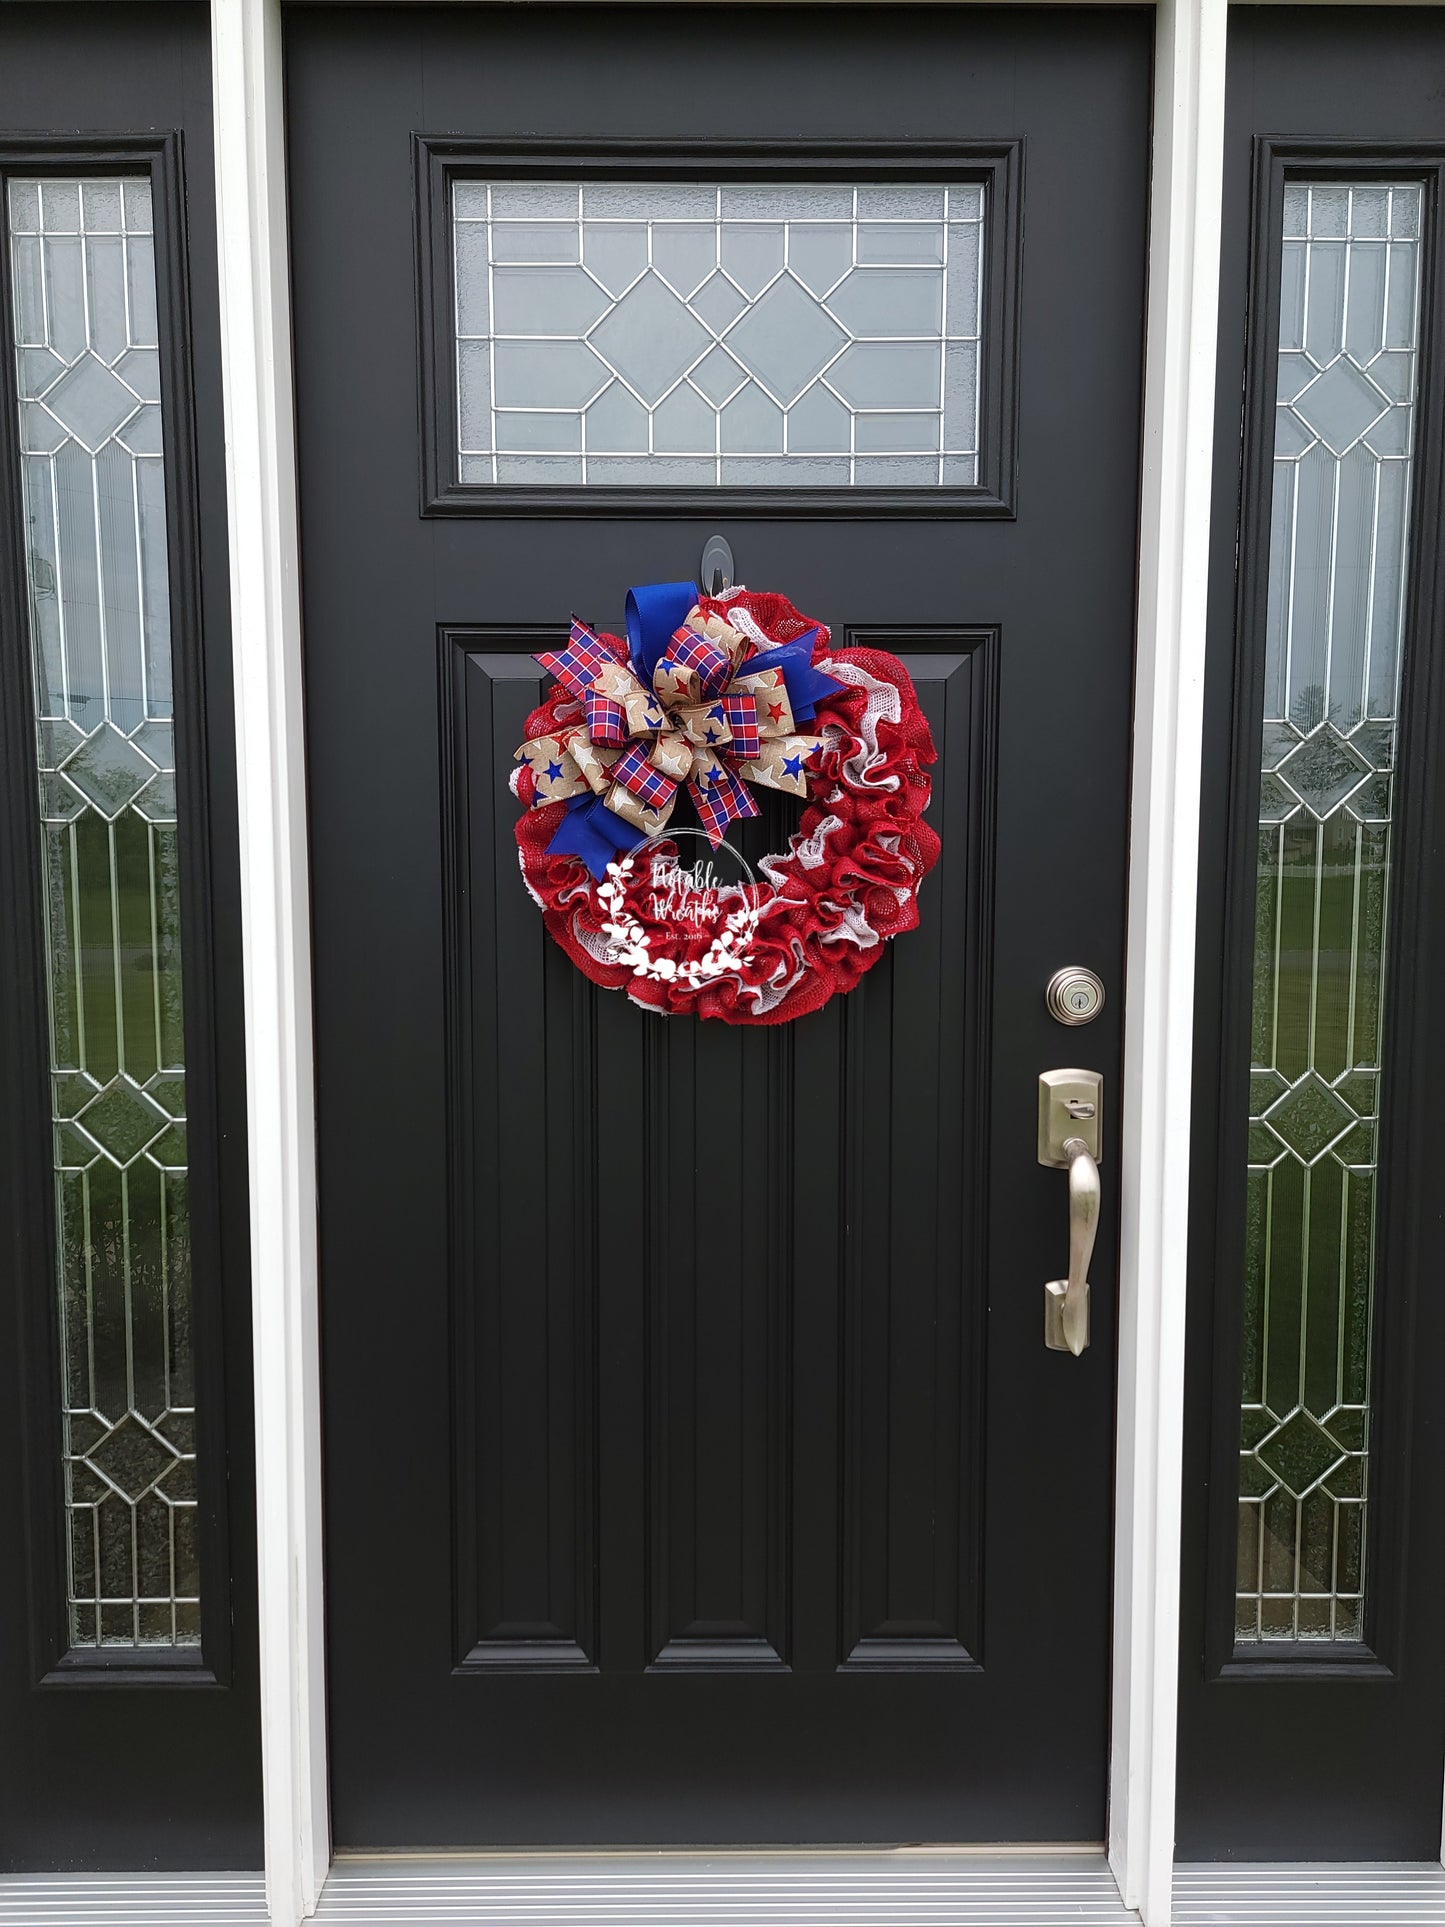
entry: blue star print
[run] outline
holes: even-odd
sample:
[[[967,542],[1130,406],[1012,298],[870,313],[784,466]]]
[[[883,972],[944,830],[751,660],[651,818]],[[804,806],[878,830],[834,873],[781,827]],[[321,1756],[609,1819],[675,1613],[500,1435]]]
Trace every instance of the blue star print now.
[[[547,765],[545,775],[548,780],[555,781],[561,778],[563,774],[563,767],[558,763],[554,761]]]
[[[790,777],[796,778],[800,775],[803,759],[800,755],[784,758],[783,765],[785,773]]]

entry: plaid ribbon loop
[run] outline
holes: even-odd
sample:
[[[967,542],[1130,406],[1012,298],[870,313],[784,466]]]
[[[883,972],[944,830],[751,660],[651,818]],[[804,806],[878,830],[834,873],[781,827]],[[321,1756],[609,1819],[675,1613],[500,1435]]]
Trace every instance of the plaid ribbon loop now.
[[[555,676],[572,695],[583,702],[599,676],[610,664],[626,662],[625,646],[615,639],[602,640],[573,617],[567,647],[560,652],[541,652],[534,657],[544,669]]]
[[[675,633],[653,676],[653,686],[660,699],[671,706],[695,705],[722,694],[732,679],[735,660],[730,653],[712,641],[683,628]]]
[[[767,665],[768,649],[758,649],[714,615],[705,619],[696,607],[662,648],[648,687],[639,677],[620,638],[595,634],[574,618],[564,650],[538,653],[536,659],[582,707],[580,722],[524,743],[515,755],[532,773],[532,807],[591,796],[642,836],[656,835],[667,824],[684,783],[713,848],[721,843],[730,822],[759,815],[750,782],[805,796],[807,767],[824,738],[797,732],[784,671]]]

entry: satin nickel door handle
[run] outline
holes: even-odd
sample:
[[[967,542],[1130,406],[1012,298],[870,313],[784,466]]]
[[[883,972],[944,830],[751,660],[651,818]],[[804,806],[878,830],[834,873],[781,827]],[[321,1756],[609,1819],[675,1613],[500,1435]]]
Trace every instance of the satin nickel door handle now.
[[[1095,1244],[1101,1197],[1098,1163],[1102,1100],[1102,1076],[1073,1068],[1044,1073],[1039,1080],[1039,1161],[1046,1166],[1068,1170],[1068,1277],[1045,1284],[1045,1345],[1050,1349],[1080,1355],[1089,1345],[1089,1268]]]
[[[1063,1147],[1068,1157],[1069,1261],[1067,1278],[1045,1284],[1045,1341],[1047,1348],[1079,1354],[1089,1345],[1089,1294],[1088,1269],[1094,1246],[1100,1203],[1100,1180],[1097,1164],[1081,1138],[1069,1138]]]

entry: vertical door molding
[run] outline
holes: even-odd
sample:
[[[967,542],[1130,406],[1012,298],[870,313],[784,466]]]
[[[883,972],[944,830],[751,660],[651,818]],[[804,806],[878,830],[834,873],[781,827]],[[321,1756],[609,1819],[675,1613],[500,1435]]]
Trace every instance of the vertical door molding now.
[[[1169,1927],[1173,1868],[1184,1352],[1196,913],[1208,551],[1223,173],[1226,0],[1161,0],[1157,14],[1140,544],[1125,1035],[1113,1686],[1108,1852],[1123,1899],[1151,1927]]]
[[[264,1842],[268,1907],[276,1927],[292,1927],[315,1909],[329,1862],[325,1714],[312,1003],[293,392],[286,201],[280,0],[212,0],[212,62],[242,889],[255,1384]]]

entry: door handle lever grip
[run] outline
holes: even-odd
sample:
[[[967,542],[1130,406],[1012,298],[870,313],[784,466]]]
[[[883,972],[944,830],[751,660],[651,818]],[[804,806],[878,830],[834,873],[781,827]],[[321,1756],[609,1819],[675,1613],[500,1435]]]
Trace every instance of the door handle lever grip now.
[[[1068,1162],[1069,1259],[1067,1279],[1049,1283],[1046,1291],[1058,1301],[1047,1305],[1049,1316],[1046,1340],[1054,1349],[1066,1349],[1077,1357],[1089,1345],[1089,1267],[1095,1243],[1101,1199],[1101,1186],[1097,1163],[1082,1138],[1068,1138],[1062,1147]]]

